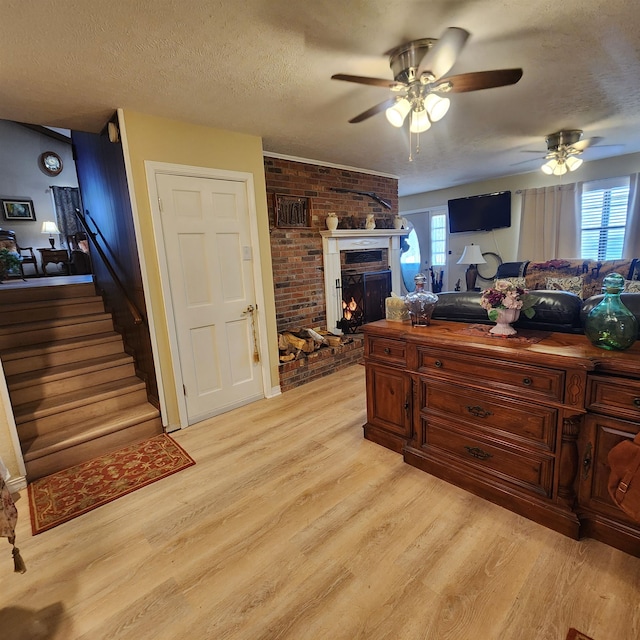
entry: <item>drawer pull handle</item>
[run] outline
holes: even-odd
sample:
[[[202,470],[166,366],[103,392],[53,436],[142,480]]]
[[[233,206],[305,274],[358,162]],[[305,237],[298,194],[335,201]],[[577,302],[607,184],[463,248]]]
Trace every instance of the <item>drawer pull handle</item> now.
[[[434,363],[435,367],[437,368],[441,368],[443,365],[441,361],[440,360],[436,360]]]
[[[475,458],[482,460],[485,460],[489,458],[493,457],[493,455],[477,447],[473,447],[466,446],[464,447],[469,454]]]
[[[474,416],[484,418],[493,415],[492,412],[484,410],[481,406],[467,406],[466,408],[469,413]]]
[[[383,350],[386,355],[389,355],[391,352],[390,348],[386,347],[387,348],[383,348],[385,349]]]
[[[522,382],[526,386],[531,386],[532,382],[532,379],[528,377],[525,377]]]
[[[634,397],[633,403],[636,407],[640,407],[640,397],[636,397],[635,399]]]

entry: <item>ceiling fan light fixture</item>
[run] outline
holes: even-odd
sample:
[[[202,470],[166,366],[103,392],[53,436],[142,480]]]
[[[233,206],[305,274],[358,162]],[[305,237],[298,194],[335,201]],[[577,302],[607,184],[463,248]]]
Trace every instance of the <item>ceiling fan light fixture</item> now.
[[[565,163],[563,162],[557,162],[557,166],[555,167],[553,171],[553,175],[557,176],[561,176],[567,173],[567,167]]]
[[[430,93],[424,100],[426,110],[432,122],[436,122],[443,118],[449,109],[450,105],[450,100],[447,98],[442,98],[432,93]]]
[[[402,127],[405,119],[411,109],[411,103],[405,98],[399,98],[394,104],[386,110],[386,116],[388,121],[395,127]]]
[[[582,159],[575,156],[571,156],[566,159],[565,163],[569,171],[574,171],[580,167],[583,163]]]
[[[431,123],[428,115],[425,109],[419,110],[413,110],[411,114],[410,131],[413,133],[421,133],[427,131],[431,127]]]
[[[543,164],[541,168],[542,171],[547,175],[552,175],[558,163],[555,159],[551,159]]]

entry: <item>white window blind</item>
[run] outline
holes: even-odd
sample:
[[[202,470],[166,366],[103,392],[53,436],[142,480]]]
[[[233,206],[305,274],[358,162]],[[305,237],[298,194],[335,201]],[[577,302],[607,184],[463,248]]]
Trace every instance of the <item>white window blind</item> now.
[[[581,258],[585,259],[600,260],[621,259],[624,241],[629,191],[629,178],[624,178],[584,183],[581,204]]]

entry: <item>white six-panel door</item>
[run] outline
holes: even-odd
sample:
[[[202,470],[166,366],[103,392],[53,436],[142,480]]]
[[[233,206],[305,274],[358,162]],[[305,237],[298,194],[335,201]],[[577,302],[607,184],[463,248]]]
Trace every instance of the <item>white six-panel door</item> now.
[[[246,188],[245,183],[231,180],[163,174],[156,174],[162,229],[181,372],[189,425],[263,396],[262,370],[258,360],[258,325],[251,310],[256,307]]]

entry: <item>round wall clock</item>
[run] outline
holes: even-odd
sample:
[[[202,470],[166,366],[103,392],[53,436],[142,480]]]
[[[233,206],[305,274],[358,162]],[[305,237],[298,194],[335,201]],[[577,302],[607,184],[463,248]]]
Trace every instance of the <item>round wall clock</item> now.
[[[39,156],[39,163],[44,172],[52,176],[56,176],[63,170],[63,165],[61,157],[56,153],[52,151],[46,151]]]

